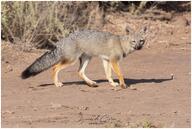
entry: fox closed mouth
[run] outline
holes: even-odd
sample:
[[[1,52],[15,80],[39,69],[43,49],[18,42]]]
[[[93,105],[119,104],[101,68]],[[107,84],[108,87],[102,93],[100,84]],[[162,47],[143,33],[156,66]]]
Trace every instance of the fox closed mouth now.
[[[139,50],[143,47],[140,45],[139,46],[135,46],[134,49]]]

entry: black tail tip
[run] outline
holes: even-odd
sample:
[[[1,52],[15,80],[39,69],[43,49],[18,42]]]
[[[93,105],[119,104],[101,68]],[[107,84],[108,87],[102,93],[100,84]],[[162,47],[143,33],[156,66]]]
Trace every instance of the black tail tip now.
[[[27,68],[26,70],[22,72],[21,77],[22,79],[26,79],[32,76],[32,74]]]

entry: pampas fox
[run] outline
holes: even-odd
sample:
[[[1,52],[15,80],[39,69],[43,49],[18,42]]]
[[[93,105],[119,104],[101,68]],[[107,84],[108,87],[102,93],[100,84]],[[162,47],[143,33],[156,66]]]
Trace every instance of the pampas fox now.
[[[55,49],[44,54],[33,63],[25,70],[22,73],[21,77],[24,79],[34,76],[45,70],[46,70],[52,67],[53,71],[52,76],[54,83],[57,87],[61,87],[63,85],[58,79],[58,75],[59,71],[69,66],[75,64],[79,59],[80,63],[78,72],[79,76],[90,86],[97,86],[97,83],[89,79],[85,74],[85,70],[91,58],[96,56],[102,59],[106,77],[112,86],[118,86],[119,84],[123,88],[127,87],[124,81],[124,79],[119,67],[119,60],[131,53],[135,50],[138,50],[142,48],[145,42],[145,38],[144,36],[146,32],[146,27],[137,32],[132,31],[129,27],[125,27],[128,34],[124,35],[116,35],[108,32],[104,32],[93,30],[89,30],[77,31],[69,35],[68,37],[64,38],[57,43]],[[112,80],[111,68],[118,77],[120,84]]]

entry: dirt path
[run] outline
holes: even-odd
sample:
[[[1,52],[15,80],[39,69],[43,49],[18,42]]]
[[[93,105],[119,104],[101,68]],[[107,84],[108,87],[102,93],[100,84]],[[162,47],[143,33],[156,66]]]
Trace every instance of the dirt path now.
[[[128,56],[121,63],[121,68],[125,77],[126,83],[136,88],[136,90],[125,89],[125,90],[114,91],[110,85],[106,82],[102,62],[97,59],[93,59],[87,69],[87,75],[98,82],[100,86],[96,88],[91,88],[85,85],[79,78],[76,73],[79,63],[61,72],[60,77],[65,86],[58,88],[54,87],[50,78],[50,69],[35,77],[24,81],[19,78],[21,71],[37,58],[41,53],[20,53],[15,56],[10,56],[15,51],[6,49],[2,51],[2,127],[190,127],[190,79],[191,75],[190,70],[190,44],[181,47],[175,46],[163,49],[144,49]],[[174,79],[171,81],[171,74],[174,74]]]

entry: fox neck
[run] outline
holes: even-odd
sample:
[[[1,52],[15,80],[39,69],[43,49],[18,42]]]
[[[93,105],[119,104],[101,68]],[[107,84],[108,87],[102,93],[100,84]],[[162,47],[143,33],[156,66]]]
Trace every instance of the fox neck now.
[[[130,42],[130,38],[127,36],[120,36],[120,41],[123,53],[123,55],[124,57],[131,53],[135,50],[131,45]]]

